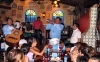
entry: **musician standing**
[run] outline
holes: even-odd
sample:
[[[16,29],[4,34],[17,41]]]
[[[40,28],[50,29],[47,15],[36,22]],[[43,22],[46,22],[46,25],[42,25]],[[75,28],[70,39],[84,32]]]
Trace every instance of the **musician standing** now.
[[[40,17],[37,17],[37,21],[36,19],[33,23],[33,27],[36,35],[35,34],[37,42],[41,45],[42,45],[42,30],[41,32],[43,25],[43,24]]]
[[[61,37],[61,31],[62,31],[64,27],[65,26],[61,24],[61,18],[59,17],[57,17],[55,21],[56,22],[52,21],[46,26],[46,30],[50,30],[50,37],[51,39],[56,38],[60,39]]]

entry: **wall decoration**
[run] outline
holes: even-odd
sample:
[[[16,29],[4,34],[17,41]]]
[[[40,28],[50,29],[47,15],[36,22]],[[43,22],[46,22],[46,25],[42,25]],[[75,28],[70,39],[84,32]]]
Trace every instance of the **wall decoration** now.
[[[43,1],[40,5],[40,9],[45,9],[45,8]]]
[[[22,15],[21,14],[17,14],[17,18],[22,18]]]
[[[15,3],[13,3],[12,6],[12,8],[17,8],[17,4]]]
[[[23,10],[23,6],[18,6],[18,10]]]
[[[2,13],[4,16],[5,12],[6,11],[1,11],[1,15]]]
[[[52,4],[48,4],[46,9],[47,11],[51,11],[52,9]]]
[[[12,16],[16,16],[16,10],[12,10]]]

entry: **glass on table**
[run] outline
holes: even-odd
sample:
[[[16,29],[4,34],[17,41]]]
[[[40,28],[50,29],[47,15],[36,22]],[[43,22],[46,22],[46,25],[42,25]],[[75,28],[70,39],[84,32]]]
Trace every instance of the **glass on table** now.
[[[51,51],[53,46],[51,45],[50,45],[49,45],[48,49],[49,48]]]
[[[63,48],[63,46],[59,45],[60,52]]]

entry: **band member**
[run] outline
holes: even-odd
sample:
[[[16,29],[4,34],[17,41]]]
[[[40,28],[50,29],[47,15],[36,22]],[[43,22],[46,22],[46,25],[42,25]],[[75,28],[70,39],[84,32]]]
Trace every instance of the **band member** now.
[[[61,18],[59,17],[56,18],[55,22],[54,21],[52,21],[46,26],[46,30],[50,30],[50,38],[51,38],[51,41],[48,41],[52,43],[53,42],[55,44],[55,42],[57,43],[59,43],[61,37],[61,31],[63,30],[64,27],[64,25],[61,24]],[[54,42],[52,41],[52,39],[54,39],[54,41],[56,41]],[[52,41],[52,42],[51,41]]]
[[[9,33],[10,35],[13,30],[16,30],[13,25],[13,20],[10,18],[9,18],[5,21],[7,21],[7,25],[4,25],[3,27],[3,31],[5,38]],[[7,49],[10,45],[11,47],[11,43],[7,42],[7,39],[6,41],[6,45],[5,49]]]
[[[53,38],[59,38],[60,40],[61,36],[61,31],[62,31],[64,27],[61,23],[60,25],[61,19],[60,17],[57,17],[55,22],[53,21],[52,21],[46,26],[46,30],[50,30],[50,36],[51,40]]]
[[[36,19],[33,23],[33,27],[35,31],[36,35],[36,39],[38,43],[38,44],[42,45],[42,30],[41,32],[43,25],[43,24],[40,17],[37,17],[37,21]]]
[[[15,29],[13,25],[13,20],[10,18],[9,18],[5,21],[7,21],[7,25],[4,25],[3,28],[3,32],[5,36],[9,34],[11,34],[12,30],[14,30]]]

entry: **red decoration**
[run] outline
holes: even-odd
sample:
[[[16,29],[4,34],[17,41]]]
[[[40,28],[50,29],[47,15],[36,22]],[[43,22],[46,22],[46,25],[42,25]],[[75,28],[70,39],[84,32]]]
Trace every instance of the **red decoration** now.
[[[80,19],[79,23],[80,27],[79,28],[82,33],[84,33],[89,27],[89,21],[90,23],[89,16],[89,12],[85,13]]]

